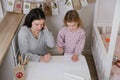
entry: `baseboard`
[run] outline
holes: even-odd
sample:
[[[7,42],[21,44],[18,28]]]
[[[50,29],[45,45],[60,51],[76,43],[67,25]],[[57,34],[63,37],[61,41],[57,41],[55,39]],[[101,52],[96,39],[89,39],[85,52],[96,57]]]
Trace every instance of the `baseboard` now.
[[[86,49],[82,52],[83,54],[92,55],[92,53],[91,49]]]

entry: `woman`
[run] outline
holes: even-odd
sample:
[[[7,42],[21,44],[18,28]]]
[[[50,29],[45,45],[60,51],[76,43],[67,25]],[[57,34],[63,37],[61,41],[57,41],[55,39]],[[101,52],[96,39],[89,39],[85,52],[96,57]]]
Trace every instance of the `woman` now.
[[[44,12],[40,9],[38,8],[34,8],[36,9],[32,9],[27,15],[25,19],[25,21],[23,27],[22,26],[18,34],[18,41],[20,52],[21,54],[25,56],[29,56],[30,60],[33,61],[38,61],[38,62],[42,61],[47,62],[49,61],[51,57],[50,53],[49,53],[45,50],[47,50],[47,47],[53,48],[54,46],[54,39],[52,33],[50,32],[45,24],[45,16]]]

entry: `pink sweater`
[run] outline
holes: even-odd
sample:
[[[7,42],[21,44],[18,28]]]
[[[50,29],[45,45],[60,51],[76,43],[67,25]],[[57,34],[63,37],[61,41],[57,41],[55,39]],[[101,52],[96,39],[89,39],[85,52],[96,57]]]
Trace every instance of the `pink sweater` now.
[[[75,31],[71,31],[67,28],[69,27],[64,27],[61,29],[60,30],[58,33],[57,42],[57,46],[65,48],[64,49],[64,53],[75,54],[79,54],[83,51],[85,42],[85,31],[81,28],[79,28]]]

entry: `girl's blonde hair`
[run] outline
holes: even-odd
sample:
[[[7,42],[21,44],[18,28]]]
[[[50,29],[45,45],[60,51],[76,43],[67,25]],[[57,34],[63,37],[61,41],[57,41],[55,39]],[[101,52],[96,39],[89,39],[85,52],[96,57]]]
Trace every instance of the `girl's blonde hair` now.
[[[66,14],[64,18],[64,22],[65,26],[67,26],[67,22],[77,22],[78,23],[78,27],[83,26],[82,22],[77,11],[75,10],[69,10]]]

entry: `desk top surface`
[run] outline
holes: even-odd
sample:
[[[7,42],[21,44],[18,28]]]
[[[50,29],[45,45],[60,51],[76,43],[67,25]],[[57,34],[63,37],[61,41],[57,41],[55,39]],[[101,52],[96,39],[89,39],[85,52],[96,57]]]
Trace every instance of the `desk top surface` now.
[[[29,62],[28,66],[27,64],[26,75],[26,80],[67,80],[65,74],[68,73],[84,78],[85,79],[79,79],[75,78],[77,79],[73,78],[75,79],[72,78],[71,80],[90,80],[90,74],[86,60],[84,56],[79,56],[79,61],[77,62],[73,62],[68,58],[70,57],[60,56],[53,56],[51,61],[49,63],[45,63],[41,62],[40,63],[36,62]],[[70,78],[68,79],[70,80]]]

